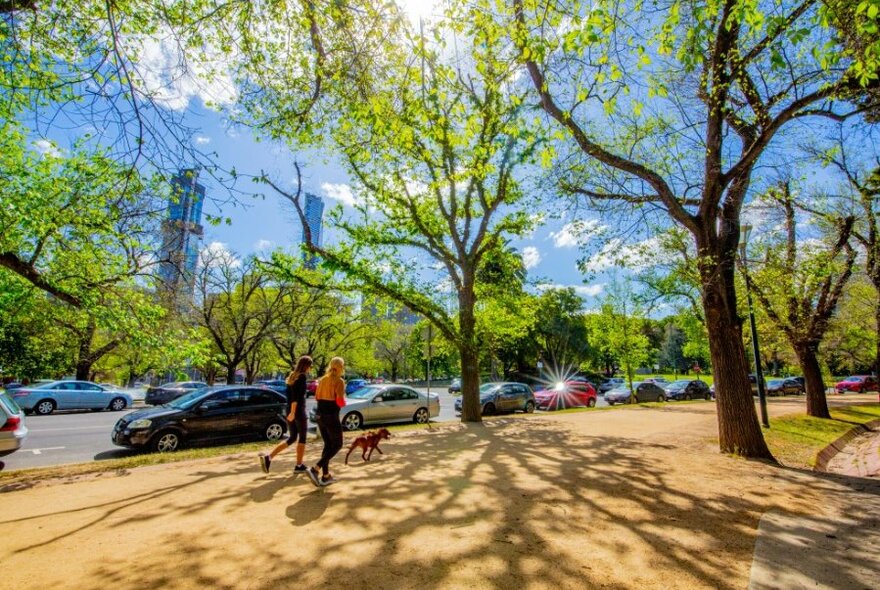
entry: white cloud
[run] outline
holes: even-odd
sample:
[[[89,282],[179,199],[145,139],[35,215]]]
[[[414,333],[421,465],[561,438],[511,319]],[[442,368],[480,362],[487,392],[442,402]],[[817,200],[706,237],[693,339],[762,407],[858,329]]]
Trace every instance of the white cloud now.
[[[594,297],[600,294],[604,291],[605,285],[604,283],[599,283],[592,285],[576,285],[554,284],[543,284],[536,286],[540,291],[556,290],[573,289],[575,293],[582,298],[589,297]]]
[[[359,203],[359,201],[355,196],[351,188],[348,184],[341,184],[323,183],[320,188],[328,198],[336,200],[347,206],[352,207]]]
[[[235,268],[241,266],[241,261],[223,242],[215,241],[202,248],[200,255],[199,265],[203,267],[208,266],[219,266],[223,265]]]
[[[144,88],[152,100],[168,109],[181,110],[186,109],[193,98],[200,98],[205,105],[226,106],[234,104],[238,96],[230,73],[230,62],[235,56],[227,56],[207,47],[203,48],[199,61],[187,60],[173,34],[168,29],[147,37],[130,37],[124,41],[132,53],[138,56],[136,71]]]
[[[565,224],[558,232],[550,232],[550,236],[554,241],[554,245],[558,248],[567,248],[571,247],[582,246],[589,242],[592,238],[597,237],[608,228],[597,220],[591,219],[589,220],[580,220]]]
[[[587,296],[595,297],[603,292],[605,285],[600,283],[601,284],[578,286],[574,287],[575,292],[582,296],[582,297]]]
[[[42,154],[49,157],[58,158],[62,156],[61,152],[58,148],[55,143],[45,139],[41,139],[34,142],[33,144],[36,150]]]
[[[194,139],[195,143],[199,145],[206,145],[210,143],[212,141],[210,137],[203,135],[196,135]]]
[[[599,252],[590,257],[583,266],[584,272],[600,272],[618,266],[637,272],[645,270],[653,266],[670,263],[675,258],[674,254],[664,250],[658,237],[652,237],[643,241],[627,245],[623,240],[616,238],[610,240],[603,245]]]
[[[538,265],[541,260],[541,255],[539,251],[536,247],[528,246],[523,249],[522,258],[524,267],[528,270]]]
[[[254,251],[259,252],[266,252],[272,249],[276,245],[271,240],[261,239],[256,242],[253,246]]]

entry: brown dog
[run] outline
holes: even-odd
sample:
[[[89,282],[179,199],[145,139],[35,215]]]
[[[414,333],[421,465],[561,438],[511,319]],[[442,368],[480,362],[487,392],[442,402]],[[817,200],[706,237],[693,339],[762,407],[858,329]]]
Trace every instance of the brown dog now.
[[[372,454],[373,450],[377,450],[380,454],[384,454],[378,446],[380,441],[391,437],[390,432],[384,427],[379,430],[366,433],[368,434],[357,437],[351,444],[344,461],[347,465],[349,456],[356,447],[361,447],[363,451],[362,454],[363,461],[369,461]]]

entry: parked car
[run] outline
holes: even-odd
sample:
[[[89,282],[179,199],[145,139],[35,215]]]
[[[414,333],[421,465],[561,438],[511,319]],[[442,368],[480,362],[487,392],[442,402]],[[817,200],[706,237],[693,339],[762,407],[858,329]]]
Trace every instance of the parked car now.
[[[22,387],[11,392],[11,396],[20,407],[27,413],[36,413],[42,415],[48,415],[57,410],[85,409],[96,410],[110,409],[117,412],[132,406],[132,397],[127,393],[114,388],[106,388],[90,381],[52,381],[51,382],[34,387]]]
[[[256,383],[256,385],[264,386],[277,392],[282,394],[286,394],[286,389],[287,385],[285,380],[279,379],[273,380],[262,380]]]
[[[759,395],[757,378],[755,374],[749,374],[749,379],[753,396]],[[767,392],[767,382],[765,378],[763,381],[765,393]]]
[[[658,385],[662,388],[665,388],[670,382],[666,378],[661,376],[662,377],[652,377],[646,378],[642,381],[649,383],[653,383]]]
[[[448,393],[453,394],[461,392],[461,378],[454,378],[451,382],[448,388]]]
[[[369,384],[366,379],[351,379],[346,382],[346,395],[353,393],[358,390],[364,387]]]
[[[537,406],[534,394],[529,386],[521,383],[503,382],[491,382],[481,385],[479,390],[482,415],[490,415],[503,412],[523,411],[527,413],[533,412]],[[462,398],[456,398],[454,405],[455,414],[461,414]]]
[[[368,424],[396,422],[413,422],[422,424],[439,415],[440,409],[439,395],[430,393],[430,398],[410,387],[396,384],[372,384],[361,388],[346,397],[346,404],[340,411],[340,420],[345,430],[356,430]],[[310,419],[315,422],[316,414],[316,407],[310,411]]]
[[[557,383],[554,387],[535,391],[534,396],[537,409],[545,411],[578,407],[595,407],[597,400],[597,394],[592,384],[583,379],[572,379],[564,382]]]
[[[789,377],[785,377],[785,379],[793,380],[799,383],[803,390],[805,390],[805,377],[801,376],[787,376]]]
[[[804,393],[804,387],[797,381],[793,379],[772,379],[768,382],[766,391],[768,395],[784,395],[793,394],[798,395]]]
[[[598,390],[599,394],[605,394],[605,393],[622,385],[624,385],[625,381],[623,378],[616,378],[612,377],[607,379],[599,385]]]
[[[147,448],[155,452],[173,452],[185,444],[189,445],[233,438],[257,437],[270,441],[280,440],[287,429],[284,415],[287,405],[285,396],[264,387],[232,385],[223,386],[201,388],[173,400],[164,406],[140,410],[130,413],[118,420],[111,434],[111,440],[115,445],[133,448]]]
[[[6,384],[2,386],[4,390],[8,392],[9,391],[20,388],[24,386],[21,382],[14,381]]]
[[[153,387],[149,387],[146,392],[144,402],[149,405],[162,405],[189,393],[208,386],[205,382],[197,381],[181,381],[177,382],[169,382]]]
[[[318,379],[313,379],[308,381],[307,380],[306,389],[306,397],[315,395],[318,383]]]
[[[633,383],[634,401],[636,403],[651,401],[663,402],[667,397],[664,391],[658,384],[642,381]],[[605,400],[610,405],[617,403],[629,403],[631,392],[627,383],[606,393]]]
[[[703,399],[710,400],[712,396],[709,386],[701,380],[694,380],[682,379],[670,383],[664,387],[666,398],[670,400],[682,400]]]
[[[8,455],[14,452],[20,448],[28,434],[24,412],[16,403],[9,394],[2,392],[0,395],[0,457]]]
[[[868,375],[859,375],[855,376],[850,376],[834,385],[838,393],[842,393],[847,391],[861,393],[868,391],[878,391],[878,383],[875,377]]]

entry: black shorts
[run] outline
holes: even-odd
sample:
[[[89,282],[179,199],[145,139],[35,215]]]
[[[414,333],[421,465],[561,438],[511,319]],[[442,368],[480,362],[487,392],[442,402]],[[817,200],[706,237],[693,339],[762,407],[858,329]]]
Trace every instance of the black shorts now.
[[[308,423],[305,411],[299,411],[298,407],[293,422],[288,422],[289,432],[288,444],[291,445],[295,442],[304,443],[306,442]]]

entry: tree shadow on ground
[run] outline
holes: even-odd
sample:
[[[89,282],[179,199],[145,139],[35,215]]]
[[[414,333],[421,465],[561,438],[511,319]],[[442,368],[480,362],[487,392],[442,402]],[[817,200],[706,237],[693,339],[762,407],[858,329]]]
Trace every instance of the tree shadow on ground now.
[[[145,531],[136,559],[89,564],[78,588],[134,587],[149,589],[173,587],[269,588],[283,586],[429,589],[468,586],[493,588],[568,587],[586,588],[681,587],[739,588],[747,582],[759,519],[770,509],[784,515],[811,515],[798,521],[821,531],[839,525],[836,515],[825,515],[814,505],[821,494],[845,493],[850,479],[727,458],[690,435],[652,439],[591,435],[539,417],[529,420],[497,418],[481,424],[395,435],[370,462],[342,466],[342,454],[333,466],[340,483],[317,490],[304,478],[274,473],[267,478],[258,472],[251,457],[230,460],[228,470],[199,470],[181,484],[150,490],[143,495],[100,505],[83,502],[84,523],[15,552],[48,550],[53,544],[78,538],[97,543],[110,532]],[[806,545],[791,541],[778,530],[770,530],[786,549],[803,558]],[[833,571],[839,565],[836,553],[810,554],[810,559]],[[192,528],[171,534],[160,527],[175,519],[186,519]],[[860,579],[856,574],[840,570],[837,581],[857,585]],[[64,515],[49,510],[21,524]],[[107,519],[123,520],[114,531],[100,528]],[[855,555],[854,570],[870,566],[868,560]],[[797,567],[798,557],[784,567]]]

